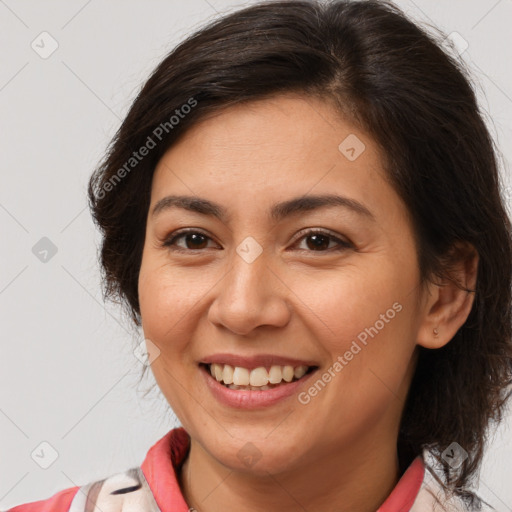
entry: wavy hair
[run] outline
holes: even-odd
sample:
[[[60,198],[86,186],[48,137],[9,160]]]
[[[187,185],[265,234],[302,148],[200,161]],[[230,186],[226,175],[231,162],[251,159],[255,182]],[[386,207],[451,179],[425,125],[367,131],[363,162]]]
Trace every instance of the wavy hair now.
[[[138,283],[153,172],[161,156],[195,123],[230,106],[293,91],[330,102],[341,116],[369,133],[382,150],[387,178],[407,206],[413,222],[421,281],[451,277],[451,265],[464,255],[455,250],[462,243],[470,244],[479,254],[477,285],[472,309],[465,323],[445,347],[431,351],[422,347],[403,413],[397,446],[402,470],[427,448],[443,469],[445,489],[457,494],[473,510],[479,509],[482,501],[468,488],[482,461],[490,421],[500,422],[510,393],[512,352],[511,343],[512,317],[511,306],[512,253],[511,226],[502,192],[495,146],[478,105],[471,77],[464,64],[443,48],[444,33],[432,26],[430,31],[409,20],[401,10],[389,1],[273,1],[260,2],[213,20],[179,44],[159,64],[139,92],[101,162],[89,180],[88,197],[93,217],[102,234],[100,253],[105,298],[121,302],[136,326],[141,326]],[[452,468],[440,454],[455,440],[469,455],[459,468]],[[134,151],[146,146],[145,157],[134,158]]]

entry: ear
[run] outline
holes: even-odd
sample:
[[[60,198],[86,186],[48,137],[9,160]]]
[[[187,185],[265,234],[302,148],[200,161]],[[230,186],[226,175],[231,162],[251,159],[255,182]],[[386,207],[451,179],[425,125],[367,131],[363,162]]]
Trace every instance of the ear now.
[[[476,287],[478,263],[479,259],[478,254],[472,245],[466,242],[459,242],[451,250],[446,260],[449,267],[450,278],[443,279],[435,283],[429,282],[423,293],[422,306],[422,317],[417,336],[417,344],[426,348],[432,349],[441,348],[451,340],[469,316],[474,300],[474,292]]]

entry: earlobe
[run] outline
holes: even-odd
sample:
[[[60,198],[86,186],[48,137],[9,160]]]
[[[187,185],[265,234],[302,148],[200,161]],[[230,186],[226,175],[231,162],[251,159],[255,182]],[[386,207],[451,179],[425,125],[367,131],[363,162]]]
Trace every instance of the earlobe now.
[[[474,301],[477,278],[478,254],[471,244],[458,244],[451,257],[449,276],[436,283],[430,283],[425,291],[426,297],[422,311],[422,320],[418,331],[417,344],[426,348],[435,349],[443,347],[452,339],[468,318]]]

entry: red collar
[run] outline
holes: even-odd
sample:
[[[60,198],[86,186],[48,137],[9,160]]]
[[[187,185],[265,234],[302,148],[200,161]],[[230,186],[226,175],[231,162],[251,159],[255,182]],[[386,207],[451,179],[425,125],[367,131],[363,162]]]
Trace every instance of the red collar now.
[[[424,479],[425,468],[422,456],[417,456],[403,474],[399,481],[385,501],[376,512],[409,512],[419,492]]]
[[[144,461],[141,466],[142,470],[161,512],[188,512],[189,508],[183,498],[177,477],[177,469],[187,455],[190,443],[190,438],[184,428],[180,427],[172,430],[152,446],[148,452]],[[424,465],[422,457],[418,455],[407,469],[389,496],[376,512],[408,512],[412,506],[420,489],[424,476]]]

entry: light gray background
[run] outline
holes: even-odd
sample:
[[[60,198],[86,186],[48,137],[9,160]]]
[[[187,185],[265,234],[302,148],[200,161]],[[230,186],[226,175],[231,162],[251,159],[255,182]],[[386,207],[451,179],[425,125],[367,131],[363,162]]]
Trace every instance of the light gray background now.
[[[137,386],[140,364],[132,350],[134,342],[126,319],[113,307],[103,305],[96,254],[99,239],[86,206],[85,187],[89,176],[144,80],[166,53],[184,37],[218,15],[251,2],[220,0],[98,1],[30,1],[0,0],[0,134],[0,224],[1,228],[0,307],[2,334],[0,405],[0,509],[47,497],[62,489],[87,483],[140,464],[149,448],[171,428],[178,424],[158,390],[144,397],[141,392],[152,385],[152,377]],[[508,181],[509,203],[512,120],[512,0],[449,0],[402,0],[396,3],[416,20],[431,23],[447,33],[458,32],[469,45],[461,56],[473,69],[483,110],[487,113],[492,132],[503,154],[503,174]],[[479,491],[499,512],[512,511],[512,440],[510,415],[494,436],[483,467]],[[30,45],[45,30],[58,42],[58,50],[45,60]],[[44,264],[32,253],[33,246],[44,236],[56,245],[58,252]],[[41,462],[50,460],[52,450],[41,442],[48,442],[59,455],[49,469],[43,469],[30,457],[35,449]]]

